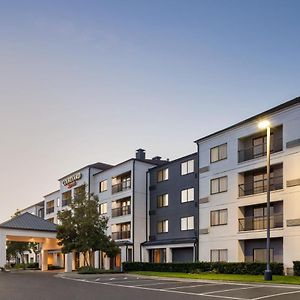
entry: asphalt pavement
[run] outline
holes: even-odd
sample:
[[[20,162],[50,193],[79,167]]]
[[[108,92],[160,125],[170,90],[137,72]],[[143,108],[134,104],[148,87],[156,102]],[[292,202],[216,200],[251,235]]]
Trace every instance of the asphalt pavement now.
[[[192,299],[205,300],[213,299],[254,300],[268,299],[273,300],[300,300],[300,286],[265,284],[243,283],[232,283],[226,282],[176,279],[160,278],[152,278],[134,275],[120,274],[86,275],[71,274],[48,272],[32,272],[0,273],[0,299],[3,300],[61,300],[75,300],[79,299],[86,300],[94,299],[123,300],[153,300],[153,298],[162,298],[165,300],[188,300]]]

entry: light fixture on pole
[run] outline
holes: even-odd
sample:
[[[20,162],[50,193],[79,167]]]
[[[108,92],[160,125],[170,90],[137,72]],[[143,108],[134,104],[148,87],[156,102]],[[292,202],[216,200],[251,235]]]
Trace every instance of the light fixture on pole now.
[[[263,121],[259,122],[258,127],[261,129],[266,129],[267,133],[267,147],[266,151],[267,159],[267,241],[266,245],[267,251],[267,264],[266,269],[264,273],[264,279],[268,281],[272,280],[272,272],[270,266],[270,123],[267,119]]]

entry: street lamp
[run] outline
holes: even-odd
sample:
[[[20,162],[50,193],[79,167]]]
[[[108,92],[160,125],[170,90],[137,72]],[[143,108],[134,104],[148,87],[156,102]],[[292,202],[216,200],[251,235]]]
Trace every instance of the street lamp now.
[[[267,119],[263,121],[259,122],[258,127],[261,129],[266,129],[267,133],[267,149],[266,153],[267,157],[267,246],[266,244],[267,252],[267,264],[266,269],[264,273],[264,280],[268,281],[272,280],[272,272],[270,266],[270,123]]]

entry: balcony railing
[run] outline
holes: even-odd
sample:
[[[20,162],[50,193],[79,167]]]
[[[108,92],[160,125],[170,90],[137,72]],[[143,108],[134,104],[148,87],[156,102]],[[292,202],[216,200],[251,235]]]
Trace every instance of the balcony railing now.
[[[116,217],[125,215],[129,215],[131,212],[131,206],[123,206],[121,207],[112,209],[112,217]]]
[[[112,194],[127,190],[131,188],[131,180],[128,180],[124,181],[120,183],[118,183],[114,185],[112,185]]]
[[[50,208],[46,208],[46,214],[49,214],[54,212],[54,207],[48,207]]]
[[[266,179],[262,180],[255,181],[250,185],[252,186],[245,186],[245,184],[240,184],[239,187],[239,197],[257,194],[259,193],[263,193],[267,191],[267,186]],[[284,188],[283,187],[283,177],[281,176],[277,176],[279,177],[274,177],[270,178],[270,190],[272,191],[280,189]]]
[[[248,217],[239,219],[239,231],[262,230],[267,228],[267,217],[265,216],[258,217],[250,216],[252,217]],[[283,227],[283,214],[275,214],[270,216],[270,228],[279,228]]]
[[[256,145],[248,148],[240,149],[238,152],[238,161],[239,163],[245,161],[264,156],[266,156],[267,143],[263,143],[263,144]],[[282,151],[283,143],[282,138],[279,138],[272,141],[270,146],[271,150],[271,153],[276,153],[274,152]]]
[[[115,240],[126,239],[130,239],[131,232],[129,231],[120,231],[118,232],[113,232],[112,235],[112,239]]]
[[[63,199],[62,202],[62,207],[69,205],[69,203],[72,201],[69,199]]]

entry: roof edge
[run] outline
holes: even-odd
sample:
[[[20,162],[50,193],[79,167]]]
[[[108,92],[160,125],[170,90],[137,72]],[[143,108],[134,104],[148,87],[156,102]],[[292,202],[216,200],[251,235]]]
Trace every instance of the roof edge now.
[[[293,99],[280,104],[267,110],[253,116],[241,121],[230,126],[203,137],[194,141],[196,143],[207,139],[224,132],[240,126],[242,125],[263,117],[270,114],[274,113],[278,111],[283,110],[292,106],[300,104],[300,97],[297,97]]]

